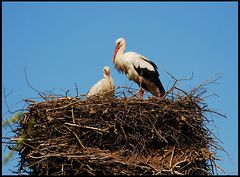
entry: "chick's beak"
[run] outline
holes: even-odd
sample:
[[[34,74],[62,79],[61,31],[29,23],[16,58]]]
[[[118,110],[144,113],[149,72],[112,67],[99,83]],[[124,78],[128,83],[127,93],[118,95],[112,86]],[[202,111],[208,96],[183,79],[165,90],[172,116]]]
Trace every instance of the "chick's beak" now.
[[[105,70],[104,69],[105,75],[110,76],[110,71],[109,70]]]

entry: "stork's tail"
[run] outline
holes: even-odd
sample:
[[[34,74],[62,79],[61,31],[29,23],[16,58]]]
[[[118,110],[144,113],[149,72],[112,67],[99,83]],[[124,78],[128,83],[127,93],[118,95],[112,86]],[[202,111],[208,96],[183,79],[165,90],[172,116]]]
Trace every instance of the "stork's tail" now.
[[[160,91],[161,94],[165,94],[166,93],[164,88],[160,80],[158,87]]]

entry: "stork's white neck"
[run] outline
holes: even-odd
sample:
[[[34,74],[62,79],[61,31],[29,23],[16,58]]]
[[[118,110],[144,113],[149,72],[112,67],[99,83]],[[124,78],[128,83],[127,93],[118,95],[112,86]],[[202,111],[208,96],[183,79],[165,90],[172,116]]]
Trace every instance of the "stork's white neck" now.
[[[123,56],[123,54],[126,48],[126,47],[125,43],[124,45],[120,47],[116,55],[116,60],[120,60],[119,59],[121,60]]]

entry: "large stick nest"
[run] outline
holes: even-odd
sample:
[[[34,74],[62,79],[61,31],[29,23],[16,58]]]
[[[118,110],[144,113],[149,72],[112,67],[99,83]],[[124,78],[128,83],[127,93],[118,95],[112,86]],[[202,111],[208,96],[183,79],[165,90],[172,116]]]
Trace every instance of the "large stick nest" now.
[[[200,94],[195,97],[196,91],[189,93],[171,95],[173,96],[168,98],[160,98],[152,97],[142,100],[134,96],[109,98],[105,97],[93,97],[88,99],[77,97],[66,97],[51,99],[49,97],[44,101],[31,103],[19,121],[15,130],[15,141],[19,138],[24,138],[23,143],[15,149],[20,155],[19,169],[18,174],[21,170],[32,175],[175,175],[210,175],[214,174],[216,164],[213,149],[217,147],[217,141],[213,138],[212,133],[205,124],[209,121],[206,117],[206,112],[209,112]],[[131,89],[126,91],[130,93]]]

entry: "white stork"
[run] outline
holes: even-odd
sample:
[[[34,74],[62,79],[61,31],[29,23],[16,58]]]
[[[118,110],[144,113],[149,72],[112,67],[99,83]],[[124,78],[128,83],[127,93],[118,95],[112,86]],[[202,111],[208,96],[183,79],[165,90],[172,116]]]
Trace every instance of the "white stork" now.
[[[161,82],[158,77],[159,77],[159,74],[157,70],[157,66],[153,62],[149,60],[145,57],[137,53],[133,52],[128,52],[124,53],[126,46],[126,42],[124,38],[120,38],[116,40],[116,47],[114,53],[113,59],[112,60],[115,66],[119,72],[124,72],[127,76],[129,80],[133,80],[134,81],[139,85],[140,89],[139,91],[141,99],[143,99],[143,95],[144,93],[143,89],[147,90],[155,96],[161,97],[165,92],[165,90]]]
[[[114,94],[114,83],[112,77],[110,75],[110,68],[107,66],[105,66],[103,70],[104,72],[104,78],[100,80],[94,85],[91,87],[87,95],[87,97],[89,97],[95,95],[107,96],[112,97]]]

